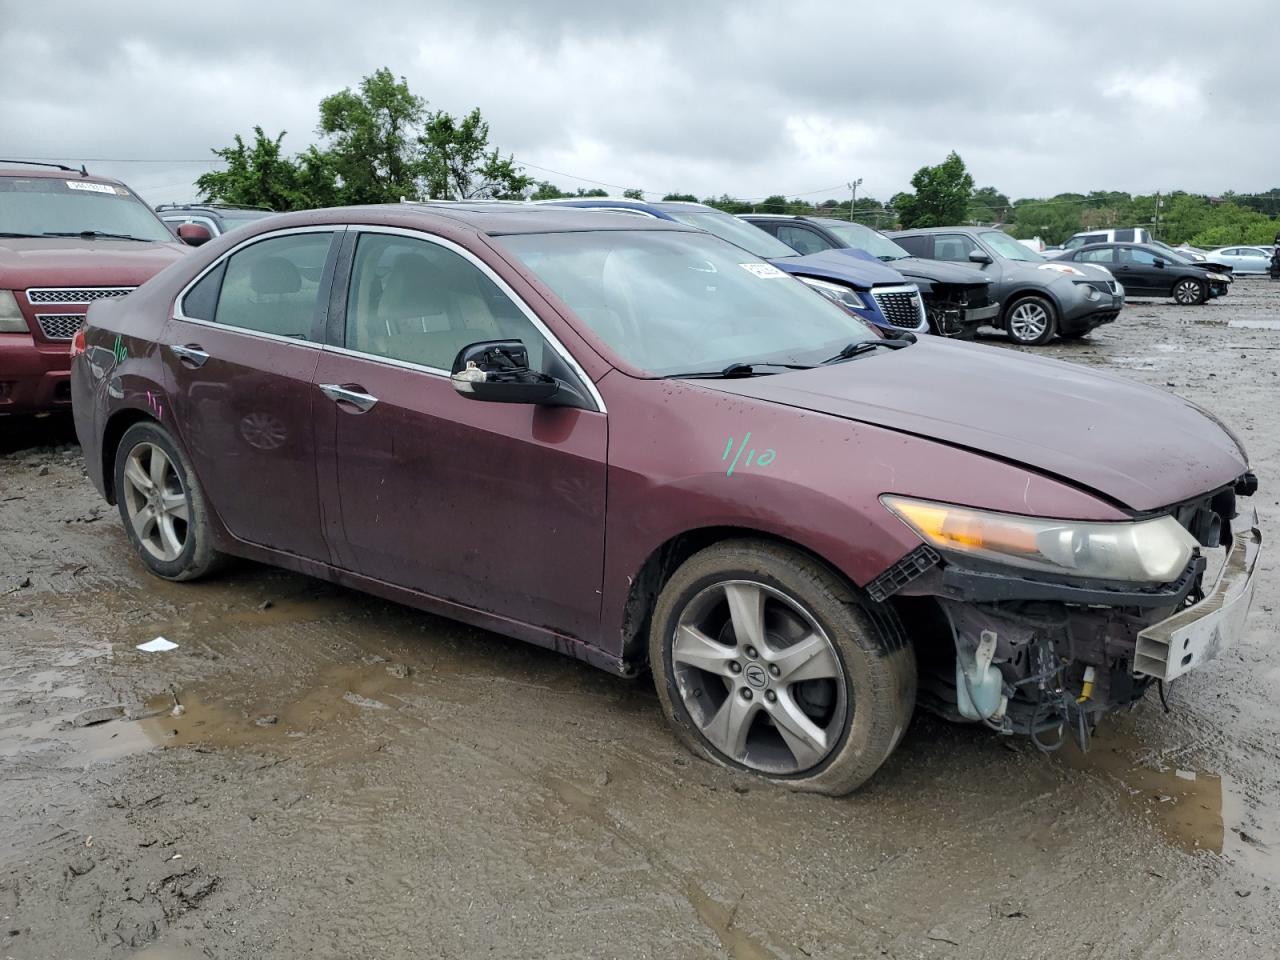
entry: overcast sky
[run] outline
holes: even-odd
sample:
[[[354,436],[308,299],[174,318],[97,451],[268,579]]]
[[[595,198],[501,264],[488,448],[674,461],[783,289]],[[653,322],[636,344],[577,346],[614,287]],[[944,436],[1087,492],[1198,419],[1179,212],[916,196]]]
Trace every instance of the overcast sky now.
[[[189,199],[193,177],[209,166],[207,151],[260,124],[296,152],[313,140],[319,99],[386,65],[435,108],[462,114],[477,105],[491,125],[491,142],[530,166],[530,173],[567,187],[605,184],[698,194],[847,196],[844,182],[862,177],[860,192],[884,199],[907,187],[912,172],[956,149],[980,185],[993,185],[1015,198],[1094,189],[1256,192],[1280,185],[1280,12],[1271,0],[1235,0],[1229,5],[1127,2],[1057,4],[1016,2],[785,2],[510,0],[276,3],[223,0],[210,4],[129,2],[36,4],[0,1],[0,156],[87,159],[93,171],[123,177],[152,202]]]

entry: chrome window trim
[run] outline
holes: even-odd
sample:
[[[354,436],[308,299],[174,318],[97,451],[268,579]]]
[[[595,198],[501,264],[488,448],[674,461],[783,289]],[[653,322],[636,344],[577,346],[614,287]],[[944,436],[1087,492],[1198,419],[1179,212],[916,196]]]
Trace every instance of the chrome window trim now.
[[[187,316],[183,310],[183,302],[190,291],[209,273],[229,258],[252,244],[266,240],[296,234],[325,232],[338,234],[348,228],[345,224],[325,224],[283,228],[248,237],[212,261],[181,289],[175,298],[172,315],[172,319],[187,322],[198,323],[222,329],[239,330],[246,333],[268,337],[294,343],[312,343],[291,338],[251,330],[247,328],[239,328]]]
[[[876,285],[869,288],[869,292],[873,295],[883,293],[887,294],[912,293],[919,294],[919,287],[915,284],[896,284],[894,285]]]
[[[320,350],[325,344],[256,330],[250,328],[238,327],[213,321],[207,321],[202,319],[175,315],[172,319],[221,331],[240,334],[246,336],[264,339],[270,341],[290,344]]]
[[[358,234],[375,234],[399,236],[439,245],[463,257],[494,283],[503,294],[509,298],[581,382],[600,413],[607,413],[607,407],[594,382],[567,349],[520,296],[496,272],[469,250],[448,239],[418,229],[389,226],[350,224],[347,229]],[[329,350],[380,361],[389,361],[397,366],[450,376],[449,371],[367,353],[329,346]],[[352,267],[354,272],[354,254],[358,252],[358,247],[353,253]]]
[[[356,358],[440,377],[446,379],[451,377],[450,371],[430,366],[348,349],[326,344],[321,347],[326,352]]]

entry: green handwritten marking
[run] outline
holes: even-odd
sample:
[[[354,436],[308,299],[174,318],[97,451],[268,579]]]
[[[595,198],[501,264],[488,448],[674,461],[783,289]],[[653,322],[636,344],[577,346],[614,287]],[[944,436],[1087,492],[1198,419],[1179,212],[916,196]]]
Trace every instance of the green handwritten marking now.
[[[123,344],[121,336],[117,335],[114,342],[113,353],[117,364],[122,363],[128,356],[127,350]]]
[[[754,466],[758,468],[769,466],[775,460],[777,455],[775,449],[768,448],[758,454],[755,449],[747,450],[747,445],[752,435],[751,432],[746,432],[733,458],[726,471],[726,476],[732,477],[744,452],[748,454],[743,464],[744,469]],[[730,435],[722,457],[722,462],[728,461],[730,453],[734,451],[735,439]]]

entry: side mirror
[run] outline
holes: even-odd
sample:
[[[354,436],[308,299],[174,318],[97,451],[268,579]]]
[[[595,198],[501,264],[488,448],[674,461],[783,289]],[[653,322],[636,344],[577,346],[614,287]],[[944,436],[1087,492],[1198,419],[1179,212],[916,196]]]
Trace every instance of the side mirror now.
[[[977,250],[970,252],[968,259],[972,262],[982,264],[990,264],[993,262],[991,257],[983,251]]]
[[[561,384],[556,378],[529,369],[527,349],[520,340],[480,341],[466,346],[457,354],[452,367],[451,378],[455,391],[469,399],[492,402],[534,404],[542,404],[552,400],[561,389]]]
[[[212,240],[212,236],[208,228],[200,224],[187,223],[180,225],[177,229],[177,236],[186,244],[197,247]]]
[[[1166,264],[1165,260],[1157,257],[1154,261],[1154,266],[1161,269],[1165,268]]]

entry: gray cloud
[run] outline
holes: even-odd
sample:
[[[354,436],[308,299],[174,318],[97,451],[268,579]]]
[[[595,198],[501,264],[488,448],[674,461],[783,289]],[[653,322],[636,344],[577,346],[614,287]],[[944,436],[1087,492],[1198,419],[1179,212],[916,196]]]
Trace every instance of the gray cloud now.
[[[154,201],[186,198],[209,150],[260,124],[298,150],[312,140],[318,99],[386,64],[436,107],[459,113],[480,106],[497,145],[529,163],[596,180],[651,189],[758,196],[813,191],[862,176],[864,192],[885,198],[906,187],[913,170],[956,148],[978,180],[1018,197],[1086,189],[1249,191],[1275,187],[1280,135],[1269,68],[1280,30],[1267,0],[1237,0],[1229,32],[1205,12],[1165,3],[1047,5],[938,2],[892,4],[673,2],[606,4],[568,1],[455,3],[421,2],[282,4],[225,0],[204,8],[136,2],[7,7],[0,33],[0,156],[50,156],[158,162],[93,163],[94,170],[121,176]],[[582,181],[531,170],[565,186]]]

